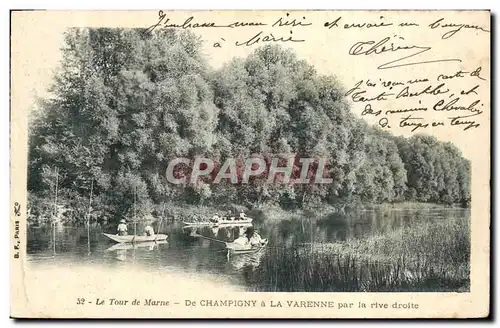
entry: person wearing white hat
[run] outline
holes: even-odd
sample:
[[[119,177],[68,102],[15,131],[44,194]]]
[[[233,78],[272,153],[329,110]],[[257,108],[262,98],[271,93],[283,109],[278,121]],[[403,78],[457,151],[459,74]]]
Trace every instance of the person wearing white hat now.
[[[127,227],[126,222],[123,218],[121,221],[120,219],[120,223],[117,228],[118,235],[123,236],[127,235],[128,234],[128,230]]]

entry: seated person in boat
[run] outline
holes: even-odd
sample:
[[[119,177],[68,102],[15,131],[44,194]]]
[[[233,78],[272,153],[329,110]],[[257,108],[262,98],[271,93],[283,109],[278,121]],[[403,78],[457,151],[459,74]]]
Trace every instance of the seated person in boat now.
[[[248,241],[248,244],[252,246],[254,246],[253,245],[252,241],[256,241],[255,237],[254,239],[256,233],[255,229],[252,227],[248,227],[245,231],[245,235]]]
[[[263,240],[260,235],[259,235],[257,230],[255,230],[250,238],[249,243],[250,241],[251,246],[260,246]]]
[[[244,212],[240,212],[239,216],[239,220],[243,220],[247,219],[246,214]]]
[[[215,223],[222,219],[219,215],[220,214],[216,213],[215,214],[210,220],[210,221]]]
[[[249,243],[249,240],[244,234],[233,241],[233,244],[237,245],[241,248],[249,248],[251,247]]]
[[[128,230],[127,228],[126,221],[123,219],[121,219],[119,224],[117,228],[117,234],[121,236],[124,236],[128,234]]]
[[[154,236],[154,230],[149,221],[144,230],[145,235],[148,236]]]

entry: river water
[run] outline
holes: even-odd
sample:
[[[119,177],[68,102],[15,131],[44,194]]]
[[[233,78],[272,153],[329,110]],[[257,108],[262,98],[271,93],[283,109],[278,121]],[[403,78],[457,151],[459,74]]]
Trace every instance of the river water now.
[[[74,264],[83,265],[89,268],[96,266],[131,268],[136,267],[158,271],[183,273],[191,275],[212,275],[225,284],[252,291],[333,291],[338,290],[357,291],[361,287],[349,288],[344,281],[322,279],[326,285],[320,286],[313,282],[297,287],[279,281],[279,276],[286,272],[290,281],[297,281],[305,279],[302,271],[306,267],[314,272],[314,267],[309,261],[309,255],[297,251],[312,244],[341,243],[347,240],[366,239],[377,234],[385,234],[400,228],[410,229],[422,222],[435,222],[452,218],[469,219],[469,211],[464,209],[438,208],[415,209],[386,209],[382,211],[365,211],[347,215],[332,214],[321,217],[278,219],[254,217],[253,225],[263,238],[268,238],[269,246],[258,254],[227,256],[223,244],[193,236],[193,229],[186,229],[182,223],[163,223],[159,226],[153,225],[158,232],[168,234],[168,243],[142,243],[134,245],[117,244],[102,236],[102,232],[115,233],[117,226],[96,224],[77,226],[28,226],[28,261],[33,264],[41,264],[55,267]],[[214,239],[232,241],[244,232],[245,227],[232,227],[230,228],[199,228],[195,232]],[[292,251],[302,264],[293,269],[287,268],[282,259],[283,251]],[[138,223],[136,231],[142,231],[142,226]],[[311,272],[309,277],[315,277],[317,273]],[[129,232],[133,230],[133,226],[129,226]]]

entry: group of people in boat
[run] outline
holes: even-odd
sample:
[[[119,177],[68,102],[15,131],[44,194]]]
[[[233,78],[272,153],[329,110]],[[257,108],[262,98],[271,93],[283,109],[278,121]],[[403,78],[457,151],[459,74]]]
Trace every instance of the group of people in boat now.
[[[261,246],[264,241],[264,240],[259,234],[257,230],[252,227],[250,227],[245,230],[245,233],[240,236],[236,239],[235,239],[233,243],[237,244],[243,247],[256,247]]]
[[[126,220],[122,219],[119,224],[117,228],[117,234],[121,236],[125,236],[128,235],[128,229],[127,227]],[[152,226],[151,227],[151,222],[147,222],[145,228],[144,226],[144,230],[143,235],[148,236],[154,236],[154,230]]]
[[[238,215],[240,216],[229,216],[231,215],[225,216],[219,216],[219,214],[217,213],[210,219],[209,220],[210,222],[217,223],[221,221],[236,221],[234,222],[241,221],[249,219],[248,218],[244,212],[242,212]]]

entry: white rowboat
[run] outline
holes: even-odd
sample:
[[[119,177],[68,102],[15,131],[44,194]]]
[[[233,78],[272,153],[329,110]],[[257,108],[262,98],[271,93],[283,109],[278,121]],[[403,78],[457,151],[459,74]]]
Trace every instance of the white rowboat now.
[[[256,253],[262,250],[266,247],[268,243],[268,239],[263,239],[259,245],[250,247],[242,247],[242,245],[233,243],[226,243],[226,249],[228,250],[228,254],[234,255],[239,254],[247,254]]]
[[[221,220],[217,222],[211,222],[207,221],[201,222],[188,222],[184,221],[183,223],[188,226],[229,226],[234,225],[234,226],[251,224],[253,220],[252,218],[245,218],[247,219],[235,220]]]
[[[122,236],[115,234],[111,234],[103,233],[103,235],[112,240],[118,243],[131,243],[142,242],[161,241],[165,240],[169,237],[168,236],[164,234],[157,234],[153,236],[128,235]]]
[[[143,248],[147,248],[147,247],[151,248],[158,245],[163,244],[167,244],[169,243],[165,240],[161,241],[149,241],[137,243],[118,243],[114,244],[105,251],[112,251],[125,250]]]

